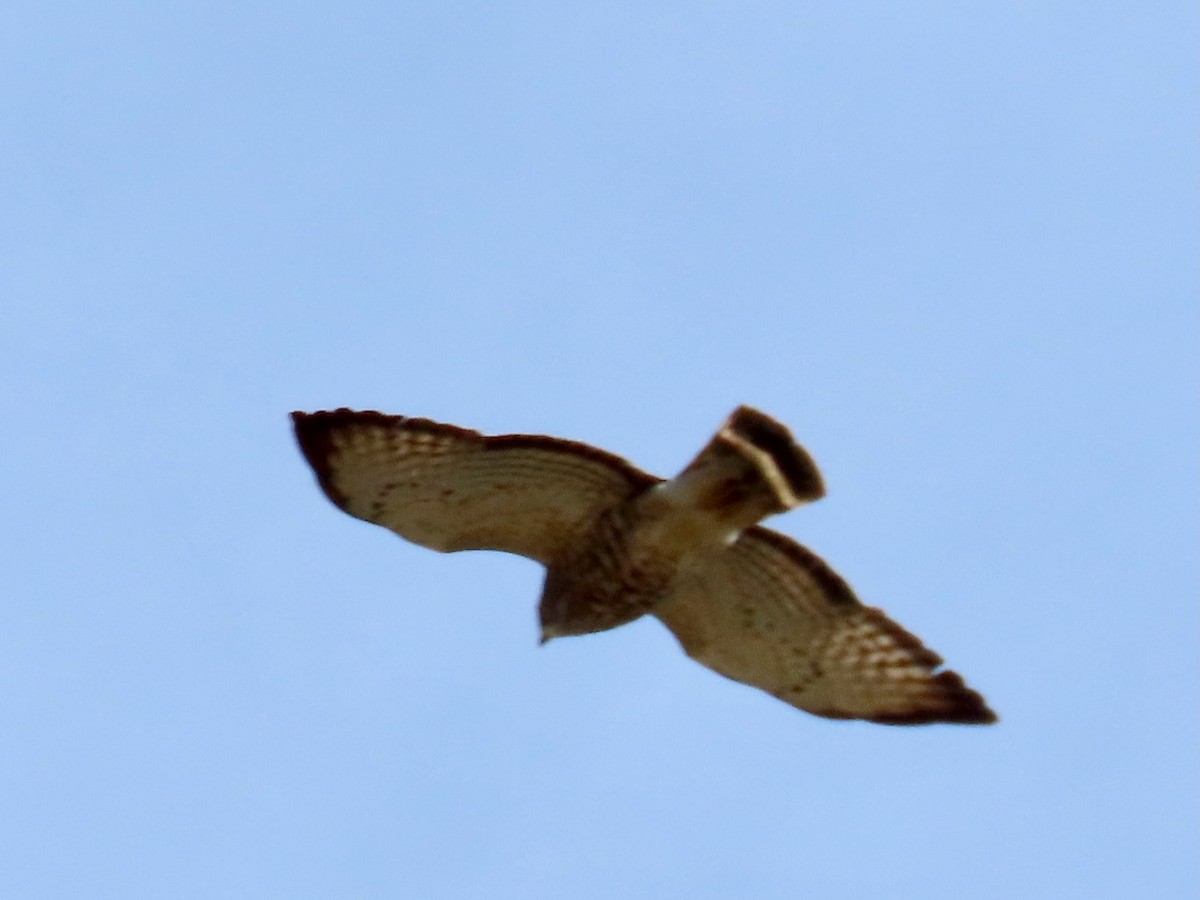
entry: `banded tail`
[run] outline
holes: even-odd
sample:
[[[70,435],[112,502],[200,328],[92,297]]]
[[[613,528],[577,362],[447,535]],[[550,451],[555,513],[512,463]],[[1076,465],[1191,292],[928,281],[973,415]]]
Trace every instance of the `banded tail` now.
[[[796,442],[787,428],[767,415],[743,405],[732,413],[710,441],[677,477],[660,487],[677,502],[707,514],[720,522],[722,529],[735,534],[767,517],[824,496],[824,485],[817,466],[805,449]]]

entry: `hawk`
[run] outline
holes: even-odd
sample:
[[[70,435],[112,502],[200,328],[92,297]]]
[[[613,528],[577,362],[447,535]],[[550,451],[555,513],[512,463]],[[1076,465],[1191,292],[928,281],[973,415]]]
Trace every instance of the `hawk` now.
[[[505,551],[534,559],[547,569],[539,607],[541,640],[605,631],[649,614],[664,622],[691,658],[733,680],[757,687],[800,709],[824,717],[891,724],[990,723],[997,719],[984,700],[917,638],[877,609],[862,605],[846,582],[818,557],[783,534],[757,525],[762,519],[824,496],[823,482],[815,463],[781,423],[744,405],[733,412],[695,459],[672,480],[653,477],[614,454],[579,442],[529,434],[490,435],[425,419],[346,409],[292,414],[296,437],[326,496],[347,514],[384,527],[417,544],[442,552],[476,549]]]

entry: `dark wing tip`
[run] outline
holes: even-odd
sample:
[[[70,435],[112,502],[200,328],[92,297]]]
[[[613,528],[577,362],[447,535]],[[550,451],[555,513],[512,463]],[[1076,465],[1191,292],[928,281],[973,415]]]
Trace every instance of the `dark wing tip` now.
[[[479,437],[475,432],[433,422],[429,420],[389,414],[370,410],[356,410],[343,407],[332,410],[326,410],[309,413],[294,411],[290,414],[296,439],[304,456],[316,475],[323,491],[339,508],[346,509],[347,499],[333,484],[331,460],[335,454],[334,435],[340,432],[372,427],[395,429],[401,427],[439,433],[452,432],[457,435]]]
[[[859,719],[876,724],[895,726],[914,726],[935,724],[986,725],[998,722],[999,718],[979,693],[967,687],[957,673],[945,671],[934,676],[932,683],[936,686],[932,694],[917,708],[910,708],[902,711],[865,714],[837,709],[815,709],[802,707],[818,716],[838,720],[852,720]],[[787,702],[792,702],[788,697],[780,696]]]
[[[330,459],[332,448],[332,432],[347,421],[349,410],[340,409],[333,411],[322,411],[311,413],[292,411],[291,416],[295,436],[303,455],[315,474],[322,490],[331,501],[340,508],[345,508],[347,499],[333,486]]]
[[[357,412],[346,408],[340,408],[335,410],[307,413],[300,411],[294,411],[290,414],[296,439],[305,457],[315,470],[322,469],[332,447],[332,433],[347,426],[360,424],[368,417],[387,418],[381,414]]]
[[[979,693],[966,686],[961,676],[952,671],[943,671],[932,677],[930,694],[921,708],[896,714],[885,713],[869,718],[872,722],[891,725],[953,724],[976,725],[994,724],[999,718]]]
[[[426,420],[368,410],[354,410],[343,407],[338,409],[311,412],[294,411],[290,414],[297,439],[307,458],[316,466],[310,452],[310,448],[320,456],[326,455],[331,445],[331,434],[341,429],[371,427],[395,428],[403,425],[407,428],[421,428],[432,431],[451,431],[464,434],[475,434],[455,427],[442,425]]]
[[[329,435],[335,421],[339,419],[338,411],[322,411],[310,413],[295,410],[290,414],[296,439],[307,460],[316,468],[318,460],[324,459],[330,443]]]
[[[825,495],[823,480],[815,463],[805,449],[796,442],[788,429],[778,421],[749,406],[739,406],[730,417],[726,427],[762,451],[767,453],[797,499],[801,501],[811,501],[819,499]]]
[[[912,664],[928,672],[924,693],[917,702],[916,708],[894,713],[885,712],[869,717],[870,721],[882,724],[909,725],[942,723],[963,724],[991,724],[999,719],[980,694],[967,686],[960,675],[950,670],[936,671],[943,661],[938,654],[928,648],[920,639],[876,608],[866,606],[861,613],[889,635],[896,646],[907,653]]]
[[[304,456],[316,475],[321,488],[329,499],[340,508],[346,509],[347,499],[333,484],[331,459],[334,449],[333,435],[341,429],[366,425],[394,425],[403,421],[405,417],[388,415],[373,411],[357,411],[346,408],[313,412],[292,411],[291,416],[295,437]]]

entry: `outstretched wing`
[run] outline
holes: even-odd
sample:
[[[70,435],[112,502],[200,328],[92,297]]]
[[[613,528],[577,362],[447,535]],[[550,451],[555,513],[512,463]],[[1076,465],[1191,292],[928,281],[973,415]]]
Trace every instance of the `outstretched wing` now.
[[[581,443],[533,435],[484,436],[477,432],[422,419],[340,409],[332,411],[292,414],[297,440],[328,498],[348,514],[382,526],[415,543],[444,552],[471,549],[505,550],[546,563],[568,542],[579,537],[600,512],[658,482],[619,457]]]
[[[678,638],[688,655],[724,676],[762,689],[803,710],[826,717],[863,719],[886,724],[921,724],[937,722],[984,724],[997,719],[980,695],[967,687],[956,673],[939,669],[942,659],[880,611],[861,604],[847,584],[815,555],[778,532],[758,527],[748,529],[726,552],[704,557],[682,573],[674,592],[653,611]]]

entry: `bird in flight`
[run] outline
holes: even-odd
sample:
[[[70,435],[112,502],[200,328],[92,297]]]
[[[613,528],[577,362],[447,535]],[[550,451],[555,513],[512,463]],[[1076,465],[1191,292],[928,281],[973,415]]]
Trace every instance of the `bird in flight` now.
[[[733,412],[686,469],[669,481],[647,474],[620,457],[587,444],[545,436],[518,434],[492,436],[426,419],[346,409],[292,414],[296,438],[326,497],[349,515],[384,527],[416,544],[442,552],[476,549],[505,551],[533,559],[547,568],[539,608],[541,640],[605,631],[649,614],[663,622],[690,657],[730,679],[757,687],[800,709],[824,717],[909,725],[935,723],[987,724],[997,719],[984,700],[917,638],[877,609],[862,605],[846,582],[817,556],[783,534],[758,525],[762,519],[824,496],[823,482],[815,463],[781,423],[744,405]]]

